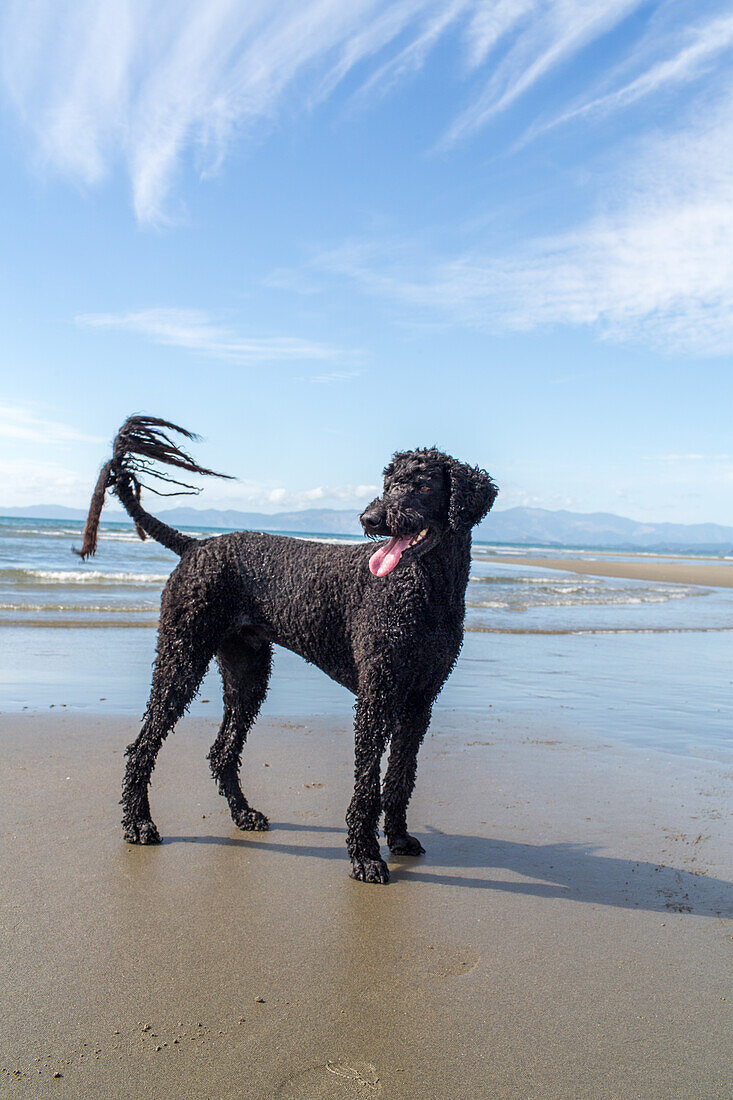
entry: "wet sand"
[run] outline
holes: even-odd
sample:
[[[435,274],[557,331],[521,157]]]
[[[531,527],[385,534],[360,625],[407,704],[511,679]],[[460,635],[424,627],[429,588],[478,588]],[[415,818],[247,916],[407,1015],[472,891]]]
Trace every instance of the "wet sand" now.
[[[733,563],[694,563],[667,561],[591,561],[584,559],[557,558],[515,554],[508,556],[487,553],[481,555],[481,560],[512,565],[519,565],[599,576],[718,587],[733,587]]]
[[[152,792],[153,813],[166,841],[158,848],[130,848],[121,841],[117,800],[125,745],[136,732],[132,719],[67,715],[0,717],[3,800],[1,1094],[16,1097],[211,1098],[466,1098],[729,1098],[731,921],[730,846],[730,769],[717,763],[543,736],[541,724],[513,729],[493,718],[440,716],[422,751],[410,824],[429,852],[422,860],[391,859],[393,882],[388,887],[364,886],[347,877],[343,820],[351,785],[351,735],[347,720],[261,721],[245,753],[246,790],[274,825],[268,834],[238,834],[208,775],[205,754],[216,730],[213,720],[189,717],[162,751]]]

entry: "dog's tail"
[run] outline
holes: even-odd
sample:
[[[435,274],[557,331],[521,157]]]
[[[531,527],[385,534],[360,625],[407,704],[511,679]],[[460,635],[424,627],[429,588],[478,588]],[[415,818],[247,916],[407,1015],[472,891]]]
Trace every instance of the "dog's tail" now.
[[[163,419],[139,415],[128,417],[114,439],[112,458],[102,467],[92,497],[84,531],[82,548],[76,552],[84,559],[94,554],[97,547],[98,528],[107,489],[111,488],[133,520],[138,534],[143,541],[147,535],[179,555],[183,554],[196,540],[159,520],[144,510],[140,503],[142,484],[140,474],[180,486],[183,493],[198,493],[198,489],[155,469],[154,463],[158,462],[197,474],[226,478],[231,475],[220,474],[200,466],[184,451],[173,442],[163,429],[176,432],[191,440],[197,440],[197,436],[185,429]],[[160,495],[180,495],[176,493],[165,493],[152,489]]]

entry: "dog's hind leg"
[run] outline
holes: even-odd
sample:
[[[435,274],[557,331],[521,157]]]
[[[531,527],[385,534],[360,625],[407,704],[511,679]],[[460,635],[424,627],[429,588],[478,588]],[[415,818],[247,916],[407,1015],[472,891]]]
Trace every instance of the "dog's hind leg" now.
[[[224,688],[224,718],[218,735],[208,755],[212,772],[221,794],[227,799],[234,823],[242,830],[266,830],[269,826],[267,818],[257,810],[250,807],[240,785],[239,772],[242,750],[249,731],[256,718],[267,692],[272,660],[272,645],[261,641],[256,646],[233,637],[219,648],[217,657]]]
[[[424,849],[418,840],[407,832],[407,807],[415,785],[418,753],[430,721],[432,701],[421,697],[412,699],[402,726],[392,734],[389,762],[383,784],[384,829],[390,851],[394,854],[414,856],[424,854]]]
[[[164,615],[160,621],[158,647],[149,702],[139,737],[126,749],[127,763],[122,792],[124,838],[130,843],[151,844],[160,843],[160,835],[151,817],[148,794],[150,780],[161,745],[193,699],[213,655],[214,645],[206,640],[210,633],[201,622],[188,622],[180,626]]]

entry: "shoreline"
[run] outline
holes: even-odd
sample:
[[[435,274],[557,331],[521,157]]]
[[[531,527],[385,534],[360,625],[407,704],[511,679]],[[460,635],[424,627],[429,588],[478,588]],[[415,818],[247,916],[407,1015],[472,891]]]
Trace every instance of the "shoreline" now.
[[[687,551],[657,551],[641,548],[601,548],[578,546],[555,546],[503,543],[477,540],[472,543],[473,550],[479,553],[506,553],[510,548],[521,554],[536,552],[548,555],[554,552],[561,552],[570,556],[579,554],[582,560],[587,555],[603,558],[639,558],[666,561],[698,561],[712,564],[728,562],[733,563],[733,556],[720,553],[701,553],[692,548]]]
[[[492,554],[482,553],[479,560],[492,563],[548,569],[578,574],[617,578],[717,587],[733,587],[733,563],[728,565],[715,563],[692,565],[681,562],[674,564],[658,562],[598,562],[581,559]]]
[[[586,633],[576,629],[566,633],[526,632],[528,624],[518,633],[467,632],[457,665],[435,703],[434,717],[501,722],[546,730],[546,736],[585,740],[587,730],[606,743],[623,743],[678,755],[730,761],[729,672],[733,658],[733,629],[692,631]],[[135,721],[143,714],[148,698],[157,634],[150,628],[60,630],[0,629],[0,715],[33,714],[130,715]],[[299,718],[303,713],[353,722],[353,696],[313,666],[278,646],[268,693],[260,719]],[[192,717],[221,721],[222,689],[217,667],[212,664],[190,709]]]
[[[724,879],[731,852],[723,831],[730,767],[604,744],[590,734],[584,746],[499,717],[438,716],[422,750],[409,821],[428,852],[421,860],[390,858],[393,881],[385,887],[354,883],[347,875],[344,816],[354,775],[351,723],[346,719],[259,720],[244,753],[245,788],[253,804],[271,816],[271,832],[245,835],[233,828],[204,760],[219,721],[188,717],[163,748],[151,792],[153,814],[165,840],[159,848],[130,847],[121,842],[118,801],[125,746],[138,730],[132,717],[0,716],[5,791],[0,816],[4,838],[2,982],[0,1082],[7,1096],[90,1095],[135,1100],[144,1095],[264,1100],[354,1097],[519,1100],[529,1095],[622,1100],[727,1095],[726,957],[731,884]]]

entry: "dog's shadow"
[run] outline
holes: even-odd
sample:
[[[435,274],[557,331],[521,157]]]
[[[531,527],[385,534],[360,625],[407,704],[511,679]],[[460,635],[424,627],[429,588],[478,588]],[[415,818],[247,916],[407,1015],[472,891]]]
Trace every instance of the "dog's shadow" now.
[[[598,846],[579,842],[562,842],[539,845],[461,834],[448,834],[433,830],[418,835],[428,851],[424,858],[392,857],[389,861],[392,881],[415,881],[427,884],[494,891],[664,913],[685,913],[701,916],[727,916],[733,914],[733,883],[669,865],[618,858],[600,853]],[[288,855],[345,862],[347,857],[342,843],[335,847],[277,841],[278,832],[346,834],[342,828],[331,826],[272,823],[270,835],[252,833],[244,837],[202,835],[166,837],[164,843],[208,844],[263,849]],[[490,875],[492,868],[523,877],[521,881]]]

